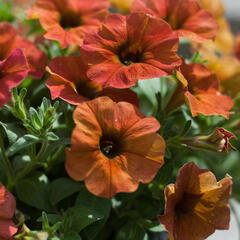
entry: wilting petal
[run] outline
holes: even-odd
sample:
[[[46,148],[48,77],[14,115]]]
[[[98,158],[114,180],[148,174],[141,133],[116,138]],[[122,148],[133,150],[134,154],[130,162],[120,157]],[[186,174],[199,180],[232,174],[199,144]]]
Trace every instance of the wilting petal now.
[[[205,115],[220,115],[226,118],[227,120],[229,117],[229,111],[233,106],[233,102],[231,98],[218,92],[214,94],[209,93],[211,94],[205,93],[201,94],[193,95],[189,92],[185,92],[185,96],[186,96],[193,116],[197,116],[200,112],[201,113]]]

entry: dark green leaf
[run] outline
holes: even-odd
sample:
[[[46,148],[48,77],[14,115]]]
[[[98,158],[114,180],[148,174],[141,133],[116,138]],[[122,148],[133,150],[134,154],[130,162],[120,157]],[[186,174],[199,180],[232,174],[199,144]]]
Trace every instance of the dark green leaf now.
[[[66,232],[75,231],[75,232],[79,232],[89,225],[98,221],[104,217],[105,216],[101,215],[93,210],[84,206],[77,206],[70,208],[66,211],[64,221],[64,225],[69,227],[67,228],[69,229],[65,229]]]
[[[76,182],[68,178],[59,178],[50,183],[48,190],[49,194],[49,198],[50,202],[54,205],[56,204],[65,198],[80,190],[82,186],[82,184],[78,182]]]
[[[29,205],[45,211],[51,211],[52,207],[49,202],[49,198],[47,190],[47,183],[40,179],[42,179],[43,175],[40,176],[36,175],[35,177],[23,179],[19,180],[16,185],[16,189],[18,198],[23,202]]]
[[[108,218],[110,214],[111,208],[111,200],[107,199],[100,198],[88,192],[83,186],[78,196],[76,201],[76,205],[81,206],[83,206],[93,210],[98,213],[98,214],[103,216],[102,220],[99,221],[89,226],[85,229],[84,228],[84,233],[88,239],[94,239],[95,237],[98,233],[102,229]]]

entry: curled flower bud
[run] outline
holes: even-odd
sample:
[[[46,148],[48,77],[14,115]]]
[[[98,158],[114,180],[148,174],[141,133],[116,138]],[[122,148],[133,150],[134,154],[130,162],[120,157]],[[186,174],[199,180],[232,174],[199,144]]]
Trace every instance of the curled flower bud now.
[[[217,127],[215,131],[209,135],[207,136],[199,136],[188,138],[181,139],[181,142],[186,145],[190,147],[211,151],[223,153],[229,153],[228,149],[236,150],[236,148],[232,146],[229,140],[233,138],[234,139],[236,140],[237,138],[234,134],[229,131],[225,130],[227,129]]]

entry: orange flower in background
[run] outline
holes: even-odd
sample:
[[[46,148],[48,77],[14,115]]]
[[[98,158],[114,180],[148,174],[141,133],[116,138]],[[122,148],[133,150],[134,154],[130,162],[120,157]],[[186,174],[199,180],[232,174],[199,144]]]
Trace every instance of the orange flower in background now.
[[[211,12],[213,15],[215,19],[221,18],[224,14],[224,6],[221,0],[198,0],[202,8],[203,8]]]
[[[103,89],[99,83],[91,81],[86,74],[88,67],[84,60],[81,56],[69,56],[65,57],[58,57],[51,60],[49,67],[47,71],[51,74],[46,83],[51,92],[52,99],[59,97],[65,101],[78,106],[79,103],[93,99],[99,96],[109,96],[113,100],[117,102],[122,101],[129,102],[137,106],[139,105],[138,97],[136,93],[129,89],[125,89],[107,88]]]
[[[194,41],[201,42],[210,39],[214,39],[218,31],[218,25],[210,12],[201,8],[197,0],[135,0],[131,7],[131,12],[142,12],[147,13],[157,18],[161,18],[165,19],[178,34],[179,38],[183,38],[187,37]]]
[[[233,106],[233,102],[231,98],[226,95],[221,94],[219,91],[219,85],[218,81],[217,76],[206,67],[199,63],[195,63],[189,64],[183,63],[180,68],[180,69],[176,71],[176,76],[179,81],[178,87],[171,99],[168,105],[169,111],[180,106],[186,101],[189,104],[191,112],[194,117],[201,113],[205,115],[220,115],[228,119],[229,118],[230,110]]]
[[[14,223],[12,219],[14,215],[16,208],[16,203],[14,198],[12,194],[0,183],[0,238],[1,240],[5,239],[8,240],[12,239],[12,236],[17,232],[17,228]]]
[[[231,31],[229,24],[225,18],[220,18],[216,21],[218,21],[220,28],[220,30],[214,42],[206,42],[197,45],[193,43],[193,47],[202,55],[202,59],[207,61],[207,65],[212,71],[216,73],[220,81],[221,87],[221,92],[230,92],[232,97],[235,97],[240,91],[240,62],[237,58],[237,40]]]
[[[153,18],[142,13],[135,13],[127,16],[116,14],[109,15],[97,34],[87,35],[81,49],[81,54],[83,54],[84,58],[90,65],[87,75],[92,80],[101,83],[103,87],[127,88],[136,85],[137,81],[171,74],[175,66],[181,65],[181,60],[177,55],[179,41],[176,34],[174,34],[169,25],[161,19]]]
[[[70,177],[77,181],[85,181],[86,186],[89,191],[98,196],[106,198],[110,198],[119,192],[133,192],[138,188],[139,182],[147,183],[152,180],[162,165],[164,161],[165,143],[162,137],[156,133],[160,127],[158,121],[152,117],[144,117],[134,105],[126,102],[115,103],[109,97],[100,97],[94,100],[80,104],[76,109],[73,116],[76,126],[72,134],[72,147],[66,149],[66,162],[65,167]]]
[[[232,182],[231,177],[226,177],[219,182],[218,183],[213,173],[206,169],[200,169],[192,162],[184,165],[180,170],[175,184],[168,185],[165,189],[165,212],[163,216],[159,216],[159,219],[169,233],[173,236],[174,240],[201,240],[206,239],[209,235],[213,234],[216,229],[229,229],[230,213],[230,209],[228,203],[231,193]]]
[[[11,89],[19,85],[24,79],[27,76],[29,69],[26,58],[25,57],[21,49],[15,49],[5,60],[1,61],[0,62],[0,81],[1,85],[0,90],[0,107],[1,107],[6,103],[11,100]]]
[[[240,61],[240,33],[239,33],[236,39],[235,54],[239,61]]]
[[[46,54],[38,49],[33,43],[26,39],[18,35],[16,30],[12,25],[7,22],[0,22],[0,60],[7,58],[14,49],[18,48],[22,49],[27,59],[30,68],[29,75],[36,78],[40,78],[44,75],[45,69],[47,58]]]
[[[27,11],[29,18],[39,19],[40,23],[46,32],[44,36],[45,38],[59,41],[62,47],[62,48],[66,48],[69,44],[81,45],[83,41],[85,34],[96,31],[108,13],[107,10],[110,4],[108,0],[91,0],[91,2],[84,0],[37,0],[34,5],[33,8]]]
[[[109,0],[111,3],[113,8],[117,10],[117,12],[124,14],[126,14],[130,13],[131,3],[132,5],[133,0]]]

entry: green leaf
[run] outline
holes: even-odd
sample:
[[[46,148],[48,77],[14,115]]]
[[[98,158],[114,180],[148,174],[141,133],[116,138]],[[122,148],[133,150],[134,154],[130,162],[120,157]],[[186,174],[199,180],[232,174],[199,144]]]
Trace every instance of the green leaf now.
[[[41,139],[33,135],[28,134],[20,138],[12,145],[8,148],[7,153],[8,156],[11,156],[25,148],[26,148],[36,143],[41,142]]]
[[[68,178],[59,178],[50,183],[48,190],[49,194],[49,198],[50,202],[54,205],[56,204],[65,198],[72,195],[73,193],[77,192],[81,189],[82,185],[82,184],[78,182],[74,182],[74,181]]]
[[[79,234],[75,232],[71,232],[71,233],[64,234],[64,240],[81,240],[82,239],[79,235]]]
[[[46,136],[49,141],[55,141],[59,140],[59,137],[55,134],[52,132],[48,132]]]
[[[32,126],[36,129],[39,130],[43,127],[43,122],[42,124],[40,117],[39,119],[38,113],[34,108],[30,107],[29,112],[30,117]]]
[[[144,229],[135,223],[129,223],[125,225],[118,231],[116,238],[114,239],[116,240],[147,240],[148,238],[147,234]]]
[[[87,191],[85,187],[82,187],[82,188],[78,196],[76,201],[76,205],[81,206],[83,206],[93,210],[100,215],[103,216],[101,220],[87,227],[84,231],[85,236],[89,239],[94,239],[104,226],[110,214],[111,208],[111,200],[107,199],[100,198],[94,195]]]
[[[71,208],[70,208],[66,211],[63,224],[64,226],[68,226],[68,228],[64,230],[66,231],[64,232],[69,232],[73,231],[75,232],[79,232],[89,225],[98,221],[104,217],[105,216],[101,215],[93,210],[84,206],[76,206]]]
[[[8,138],[9,144],[13,144],[19,137],[20,136],[22,136],[24,132],[21,128],[17,127],[17,124],[16,123],[12,124],[14,123],[4,123],[0,122],[0,124],[3,128]]]
[[[19,180],[16,185],[16,190],[18,198],[23,202],[29,205],[45,211],[52,211],[53,209],[49,201],[49,198],[47,190],[47,185],[45,181],[42,180],[47,176],[37,174],[33,177]]]

